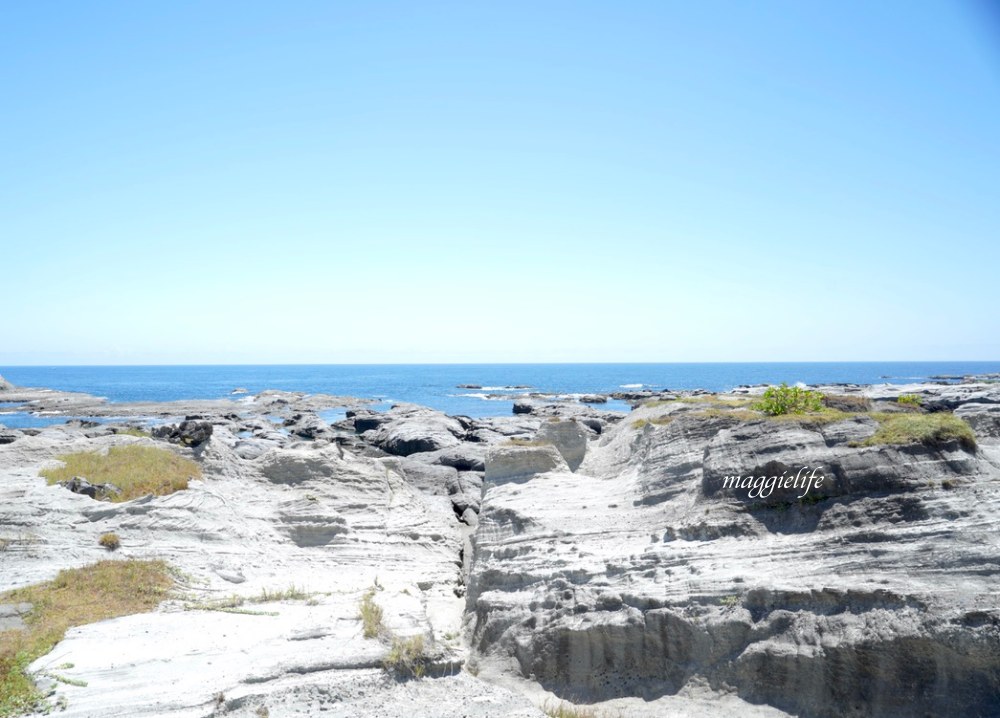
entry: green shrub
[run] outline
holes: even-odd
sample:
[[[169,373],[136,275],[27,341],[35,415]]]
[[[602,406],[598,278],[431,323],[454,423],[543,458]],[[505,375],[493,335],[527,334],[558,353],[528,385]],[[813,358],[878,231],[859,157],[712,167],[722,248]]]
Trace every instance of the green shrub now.
[[[904,406],[921,407],[922,405],[922,398],[916,394],[903,394],[897,397],[897,403]]]
[[[779,386],[770,386],[764,393],[760,401],[753,404],[753,408],[771,416],[776,416],[788,414],[800,414],[820,411],[823,407],[823,394],[817,391],[805,389],[798,387],[791,387],[783,383]]]

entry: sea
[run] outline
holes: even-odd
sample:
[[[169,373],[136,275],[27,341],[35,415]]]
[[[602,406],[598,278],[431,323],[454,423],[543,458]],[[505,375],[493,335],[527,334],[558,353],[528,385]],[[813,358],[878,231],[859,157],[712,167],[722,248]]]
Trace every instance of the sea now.
[[[0,374],[14,385],[83,392],[106,398],[110,402],[162,401],[196,399],[241,398],[231,392],[238,388],[254,393],[267,389],[330,394],[376,399],[375,409],[384,409],[399,401],[424,405],[447,413],[478,417],[510,415],[513,403],[510,395],[533,392],[579,395],[643,389],[704,389],[721,392],[743,385],[786,382],[790,384],[847,383],[863,384],[910,383],[937,377],[959,377],[972,374],[1000,373],[1000,361],[981,362],[857,362],[811,363],[482,364],[354,365],[52,366],[0,366]],[[46,426],[79,417],[34,415],[21,407],[0,401],[0,424],[13,428]],[[598,406],[608,410],[628,411],[628,405],[618,400]],[[492,394],[509,395],[504,399],[490,398]]]

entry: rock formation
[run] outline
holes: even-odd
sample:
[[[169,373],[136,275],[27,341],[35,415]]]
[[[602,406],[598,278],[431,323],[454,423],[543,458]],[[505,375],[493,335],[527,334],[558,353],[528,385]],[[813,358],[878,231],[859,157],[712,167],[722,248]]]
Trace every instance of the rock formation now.
[[[264,391],[249,401],[190,404],[152,439],[117,432],[122,426],[78,423],[2,434],[0,449],[0,591],[51,579],[57,571],[109,557],[96,538],[111,531],[122,539],[114,558],[165,558],[178,572],[174,596],[156,611],[73,628],[53,653],[30,666],[42,686],[64,697],[66,716],[218,716],[297,715],[541,717],[539,706],[567,701],[596,705],[597,716],[1000,716],[1000,429],[1000,385],[971,384],[822,388],[833,399],[819,416],[768,418],[748,407],[758,387],[720,395],[641,392],[639,407],[626,417],[569,402],[532,399],[530,414],[471,420],[404,404],[381,414],[346,399],[347,418],[329,424],[316,414],[335,399]],[[64,453],[134,443],[165,446],[199,461],[204,477],[178,493],[111,504],[46,483],[38,473]],[[900,412],[953,412],[976,430],[976,442],[953,438],[881,443],[873,440],[883,423]],[[428,672],[422,680],[391,679],[383,666],[399,641],[418,638]],[[50,406],[101,407],[93,398],[16,390],[20,397]],[[366,595],[384,614],[377,636],[366,638],[359,615]],[[30,607],[0,604],[0,627],[18,628]],[[125,416],[169,416],[179,405],[128,407]],[[731,479],[777,477],[766,494]],[[896,399],[919,393],[924,409],[906,409]]]

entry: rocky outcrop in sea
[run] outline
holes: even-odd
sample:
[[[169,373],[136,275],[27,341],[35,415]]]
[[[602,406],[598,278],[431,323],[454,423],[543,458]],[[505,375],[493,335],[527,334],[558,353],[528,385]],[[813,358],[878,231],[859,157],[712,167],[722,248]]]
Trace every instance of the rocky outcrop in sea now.
[[[0,592],[50,579],[60,570],[107,559],[161,558],[174,567],[176,587],[156,611],[76,627],[29,669],[67,716],[539,716],[569,702],[608,716],[1000,716],[1000,384],[966,383],[817,387],[828,397],[824,410],[810,415],[768,417],[753,408],[762,387],[745,387],[728,394],[642,391],[627,416],[556,396],[525,399],[511,416],[475,419],[404,404],[376,413],[361,399],[274,392],[210,402],[112,406],[88,396],[6,386],[3,400],[105,420],[0,433]],[[68,454],[128,445],[163,447],[196,461],[203,475],[179,492],[115,503],[47,482],[38,474]],[[385,670],[386,658],[419,636],[423,677],[407,677]],[[374,601],[383,616],[379,634],[367,638],[360,614],[364,601]],[[13,627],[29,610],[21,604],[0,606]],[[113,556],[97,542],[110,531],[122,541]],[[327,421],[319,413],[333,406],[346,408],[346,418]]]

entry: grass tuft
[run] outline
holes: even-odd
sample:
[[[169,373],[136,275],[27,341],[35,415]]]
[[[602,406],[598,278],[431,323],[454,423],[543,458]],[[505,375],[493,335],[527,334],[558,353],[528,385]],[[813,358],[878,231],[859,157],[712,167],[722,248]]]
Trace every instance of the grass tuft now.
[[[28,664],[52,650],[69,628],[108,619],[153,610],[166,596],[173,582],[164,561],[105,560],[82,568],[62,571],[52,581],[0,594],[0,603],[31,603],[33,608],[25,618],[26,628],[0,632],[0,717],[33,711],[43,699],[27,672]]]
[[[421,678],[424,674],[429,660],[424,647],[423,635],[416,635],[408,638],[394,637],[391,648],[383,663],[385,669],[403,677]]]
[[[636,429],[643,429],[646,425],[663,426],[668,425],[676,418],[670,415],[666,415],[664,416],[659,416],[648,419],[637,419],[632,422],[631,426]]]
[[[594,708],[576,706],[570,703],[562,702],[554,704],[547,702],[542,706],[543,712],[550,718],[599,718],[599,715]]]
[[[113,532],[102,534],[98,540],[98,544],[102,547],[110,551],[116,551],[121,545],[120,539],[117,534]]]
[[[82,476],[92,483],[111,483],[122,490],[120,494],[111,497],[112,502],[126,501],[149,494],[164,495],[188,488],[189,479],[202,477],[200,467],[194,462],[166,449],[148,446],[130,445],[110,448],[107,453],[93,452],[81,452],[60,456],[64,466],[57,468],[44,470],[40,473],[51,484],[69,480],[76,476]]]
[[[921,407],[923,402],[922,398],[916,394],[903,394],[898,396],[896,400],[899,405],[914,407]]]
[[[359,617],[362,621],[363,627],[363,636],[366,638],[375,638],[381,635],[386,631],[383,622],[383,609],[374,601],[374,596],[376,592],[376,587],[371,587],[363,596],[359,605]]]
[[[950,413],[942,412],[927,414],[899,413],[880,413],[872,415],[881,423],[878,429],[871,437],[860,443],[863,446],[921,444],[936,446],[957,440],[967,450],[976,450],[976,437],[972,429],[966,422]]]

